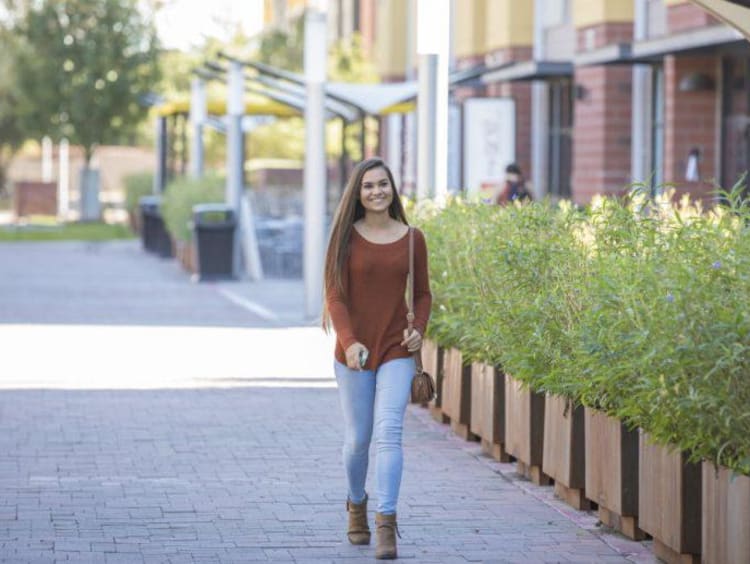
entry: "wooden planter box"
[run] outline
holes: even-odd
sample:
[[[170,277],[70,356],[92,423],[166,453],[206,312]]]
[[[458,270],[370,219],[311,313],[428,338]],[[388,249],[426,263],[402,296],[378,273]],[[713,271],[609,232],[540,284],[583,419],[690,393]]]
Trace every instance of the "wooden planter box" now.
[[[442,400],[442,411],[450,420],[451,429],[458,435],[467,440],[474,439],[469,427],[471,418],[470,412],[471,408],[471,366],[464,366],[461,352],[454,348],[445,350],[443,363]]]
[[[750,564],[750,476],[733,475],[731,471],[723,467],[716,468],[712,463],[702,462],[702,542],[703,562],[707,564]]]
[[[607,416],[601,412],[585,407],[585,490],[588,498],[599,505],[599,518],[605,525],[615,528],[631,539],[640,540],[644,539],[644,533],[638,526],[638,432],[629,431],[621,421]]]
[[[678,451],[673,451],[663,446],[652,444],[647,434],[641,431],[639,438],[639,528],[653,536],[653,550],[657,557],[669,564],[688,563],[700,564],[701,542],[701,464],[688,464],[686,455]]]
[[[591,505],[585,494],[585,433],[584,410],[582,406],[573,407],[566,398],[547,394],[545,398],[542,470],[555,481],[555,494],[561,499],[578,510],[589,510]]]
[[[542,471],[544,428],[545,399],[543,394],[535,393],[523,388],[519,381],[506,374],[505,381],[505,396],[506,400],[505,417],[505,447],[508,454],[516,458],[518,466],[518,472],[537,484],[549,485],[549,477]]]
[[[193,242],[175,241],[174,243],[175,251],[175,255],[179,263],[187,273],[197,274],[197,261],[195,244]]]
[[[480,437],[483,452],[502,462],[506,462],[510,459],[504,449],[505,435],[505,375],[499,370],[494,367],[481,363],[473,363],[471,367],[471,411],[470,432]]]
[[[443,414],[442,407],[442,400],[443,364],[444,350],[435,342],[428,339],[423,340],[422,352],[423,368],[435,379],[436,389],[436,398],[430,402],[429,407],[430,412],[433,418],[439,422],[444,423],[448,422],[447,417]]]

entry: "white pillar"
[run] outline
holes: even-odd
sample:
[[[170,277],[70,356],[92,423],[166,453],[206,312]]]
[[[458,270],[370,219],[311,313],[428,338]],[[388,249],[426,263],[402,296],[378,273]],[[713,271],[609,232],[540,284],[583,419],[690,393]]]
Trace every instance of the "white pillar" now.
[[[327,50],[326,28],[327,24],[327,0],[316,0],[308,3],[305,24],[304,53],[304,64],[306,84],[305,131],[304,210],[304,252],[305,310],[307,318],[316,318],[321,314],[323,289],[323,268],[325,256],[326,222],[325,188],[326,182],[324,105],[324,89],[326,78]]]
[[[70,191],[69,187],[70,175],[69,148],[69,141],[64,137],[59,144],[59,165],[58,188],[58,215],[62,220],[67,219],[70,205]]]
[[[419,54],[417,114],[418,138],[417,143],[417,198],[421,200],[434,195],[437,181],[436,162],[437,154],[436,114],[437,98],[436,100],[438,54]]]
[[[239,219],[241,215],[241,200],[244,188],[243,184],[244,172],[244,135],[242,129],[242,120],[244,113],[244,83],[243,70],[241,64],[232,60],[229,64],[228,78],[227,125],[227,169],[225,191],[225,203],[234,210],[235,216]],[[234,243],[233,274],[236,278],[241,276],[241,229],[236,229]]]
[[[204,124],[207,118],[207,104],[205,83],[203,79],[196,77],[192,79],[191,88],[190,119],[192,127],[192,137],[190,167],[191,175],[196,178],[202,177],[204,173],[204,161],[203,130]]]
[[[51,138],[48,136],[44,136],[41,143],[42,155],[42,169],[41,174],[43,182],[52,182],[53,173],[53,146]]]
[[[154,176],[153,191],[154,196],[162,193],[166,183],[167,169],[167,118],[164,116],[158,116],[155,123],[155,134],[156,168]]]
[[[450,0],[417,0],[417,49],[419,64],[418,80],[419,86],[417,101],[418,110],[417,185],[417,196],[423,198],[432,195],[439,200],[443,200],[447,192],[448,116],[448,72],[449,56],[448,49],[450,29]]]
[[[631,140],[631,182],[647,182],[650,172],[650,144],[651,139],[649,133],[651,120],[649,111],[650,105],[650,67],[646,65],[632,65],[632,101]],[[648,0],[636,0],[635,4],[634,41],[645,40],[648,36]]]
[[[531,169],[532,188],[534,199],[538,200],[544,197],[548,191],[547,181],[548,163],[548,154],[549,89],[546,81],[538,80],[532,83],[532,93],[531,135],[532,139],[531,156]],[[534,34],[533,57],[535,61],[542,61],[545,57],[545,41],[543,12],[544,8],[544,0],[535,0],[534,9]]]

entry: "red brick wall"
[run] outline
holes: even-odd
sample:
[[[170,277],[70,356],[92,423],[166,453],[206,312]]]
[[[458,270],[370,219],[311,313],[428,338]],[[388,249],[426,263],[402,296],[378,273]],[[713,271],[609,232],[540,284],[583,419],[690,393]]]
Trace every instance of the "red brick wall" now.
[[[583,89],[584,97],[576,100],[574,111],[572,197],[575,202],[582,204],[588,203],[594,194],[618,194],[630,183],[631,145],[631,88],[632,74],[630,66],[595,66],[577,68],[575,72],[575,84]]]
[[[57,215],[58,208],[57,195],[57,182],[20,181],[15,183],[14,190],[14,208],[16,217],[21,217],[31,215]]]
[[[469,98],[486,96],[487,88],[483,85],[478,86],[455,86],[451,91],[453,99],[460,103]],[[458,58],[456,62],[456,70],[467,70],[483,64],[484,58],[483,54],[475,56]]]
[[[596,49],[607,45],[633,41],[633,24],[630,22],[619,22],[615,23],[603,23],[577,29],[577,52],[586,52],[587,48]],[[588,39],[593,36],[593,40]]]
[[[529,179],[531,172],[531,82],[507,82],[489,84],[486,88],[486,96],[491,97],[509,97],[514,99],[516,114],[516,162],[521,168],[525,176]],[[512,47],[495,51],[490,56],[492,61],[491,66],[513,61],[523,62],[532,59],[532,47],[525,46],[523,47]]]
[[[716,84],[718,71],[718,60],[714,57],[679,57],[672,55],[664,58],[665,90],[665,128],[664,132],[665,162],[664,178],[666,182],[675,183],[679,193],[689,193],[695,197],[707,198],[713,187],[712,181],[717,171],[716,139],[718,128],[716,114],[718,91],[718,86],[711,91],[689,92],[680,92],[678,88],[680,80],[687,74],[694,72],[700,72],[712,77]],[[699,164],[701,182],[688,182],[684,180],[689,151],[696,146],[700,151],[701,156]]]
[[[620,194],[630,182],[631,154],[631,98],[632,66],[592,66],[575,68],[574,83],[583,96],[576,99],[574,105],[573,148],[572,178],[571,182],[572,198],[576,203],[585,204],[596,194]],[[632,40],[633,23],[599,23],[598,25],[577,29],[577,44],[579,52],[585,51],[588,47],[593,49]]]
[[[698,6],[689,2],[679,4],[670,6],[669,5],[667,15],[667,26],[671,34],[716,24],[721,22],[704,10]]]

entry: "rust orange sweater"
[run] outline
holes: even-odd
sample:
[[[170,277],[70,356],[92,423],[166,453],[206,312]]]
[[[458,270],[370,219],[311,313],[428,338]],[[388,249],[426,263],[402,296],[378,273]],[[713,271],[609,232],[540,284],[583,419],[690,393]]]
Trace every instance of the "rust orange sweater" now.
[[[348,259],[345,263],[342,278],[344,289],[343,295],[334,288],[327,288],[326,302],[337,337],[335,356],[339,362],[346,364],[345,350],[355,342],[361,342],[371,352],[364,369],[374,370],[387,361],[399,358],[408,358],[412,354],[401,344],[407,324],[406,286],[409,267],[409,238],[408,233],[400,239],[391,243],[382,244],[370,242],[352,228]],[[432,299],[429,283],[427,249],[423,233],[414,228],[414,328],[424,336],[429,317]]]

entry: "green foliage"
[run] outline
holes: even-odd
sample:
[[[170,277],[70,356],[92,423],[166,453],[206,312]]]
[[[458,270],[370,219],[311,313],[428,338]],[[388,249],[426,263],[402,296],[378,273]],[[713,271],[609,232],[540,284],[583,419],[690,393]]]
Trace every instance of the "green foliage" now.
[[[188,241],[193,237],[189,223],[192,219],[192,209],[194,205],[208,203],[224,203],[224,180],[216,176],[207,176],[200,179],[196,179],[188,177],[179,178],[171,182],[166,188],[161,210],[167,229],[175,240]]]
[[[6,243],[10,242],[33,241],[103,241],[133,238],[132,232],[125,226],[120,224],[88,223],[70,223],[61,225],[38,225],[20,226],[16,225],[0,228],[0,242]]]
[[[142,17],[136,0],[42,0],[28,5],[24,15],[17,24],[17,32],[26,47],[19,52],[18,82],[27,111],[29,130],[37,135],[50,134],[56,138],[65,137],[84,148],[86,164],[90,159],[96,146],[103,143],[117,143],[133,134],[138,123],[145,115],[145,108],[139,104],[139,97],[152,89],[158,79],[157,40],[153,25]]]
[[[256,57],[260,62],[290,71],[299,73],[303,72],[304,29],[305,17],[299,17],[291,23],[289,31],[276,28],[270,30],[261,37]]]
[[[153,173],[147,172],[129,175],[124,178],[125,192],[125,206],[127,211],[132,215],[137,212],[140,198],[153,193],[153,189],[154,177]]]
[[[660,443],[675,445],[695,459],[709,459],[750,475],[750,316],[745,303],[750,287],[750,213],[736,190],[726,196],[732,207],[704,211],[686,201],[674,205],[666,196],[654,201],[637,194],[626,203],[600,198],[584,211],[562,204],[559,208],[545,202],[501,208],[452,200],[443,211],[420,211],[420,222],[428,239],[434,303],[429,335],[443,345],[460,347],[471,359],[499,365],[535,390],[561,395],[624,420],[628,425],[645,429]]]
[[[26,137],[22,126],[20,100],[16,77],[16,59],[19,48],[19,43],[13,33],[0,22],[0,78],[0,130],[0,195],[6,194],[7,169],[13,157],[21,146]]]

